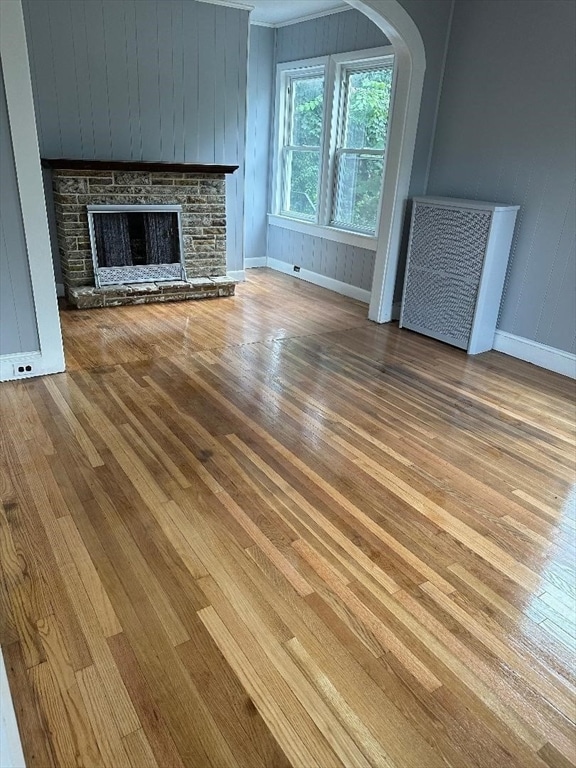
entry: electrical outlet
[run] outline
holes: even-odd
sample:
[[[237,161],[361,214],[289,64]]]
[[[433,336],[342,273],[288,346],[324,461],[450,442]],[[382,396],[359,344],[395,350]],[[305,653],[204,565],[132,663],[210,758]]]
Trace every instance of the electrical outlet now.
[[[14,363],[13,368],[14,378],[20,378],[29,377],[34,375],[34,367],[32,363],[28,362],[23,362],[19,363]]]
[[[301,267],[299,266],[293,266],[294,273],[295,272],[300,272]]]

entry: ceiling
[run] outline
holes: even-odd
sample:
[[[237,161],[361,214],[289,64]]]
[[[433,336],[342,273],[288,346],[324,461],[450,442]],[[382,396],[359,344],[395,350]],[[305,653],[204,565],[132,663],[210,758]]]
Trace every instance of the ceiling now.
[[[250,18],[251,23],[272,26],[280,26],[319,15],[328,14],[332,12],[343,10],[350,7],[344,0],[226,0],[226,5],[238,5],[244,7],[253,7]]]

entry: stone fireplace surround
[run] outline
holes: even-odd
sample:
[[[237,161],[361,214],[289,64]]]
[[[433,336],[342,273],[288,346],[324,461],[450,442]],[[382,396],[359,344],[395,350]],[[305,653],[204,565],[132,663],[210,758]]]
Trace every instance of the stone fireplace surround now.
[[[238,166],[188,164],[42,159],[43,166],[52,170],[55,212],[64,286],[69,305],[78,309],[234,295],[236,281],[226,275],[226,241],[225,174],[234,172]],[[181,204],[182,239],[184,246],[184,261],[187,280],[96,287],[95,283],[87,215],[87,205],[115,205],[120,204]]]

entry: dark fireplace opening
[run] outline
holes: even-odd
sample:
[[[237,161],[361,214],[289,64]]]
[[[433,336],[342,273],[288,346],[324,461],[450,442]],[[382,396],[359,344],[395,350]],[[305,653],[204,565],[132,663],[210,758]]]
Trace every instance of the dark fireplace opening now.
[[[115,213],[98,213],[94,215],[94,227],[98,265],[103,267],[132,266],[151,264],[178,263],[180,259],[177,214],[172,212],[119,212]]]
[[[163,209],[144,206],[89,206],[88,211],[94,268],[98,286],[184,278],[183,253],[180,224],[180,211],[178,206],[163,206]]]

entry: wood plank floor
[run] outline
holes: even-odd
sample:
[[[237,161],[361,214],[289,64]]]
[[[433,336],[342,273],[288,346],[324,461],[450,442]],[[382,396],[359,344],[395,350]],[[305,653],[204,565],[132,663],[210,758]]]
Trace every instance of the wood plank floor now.
[[[62,313],[68,373],[2,385],[0,556],[0,635],[28,767],[180,768],[391,767],[561,768],[576,764],[574,735],[575,513],[574,464],[576,443],[573,382],[494,352],[470,359],[460,351],[390,325],[380,327],[365,320],[365,306],[286,276],[256,269],[231,299]]]

